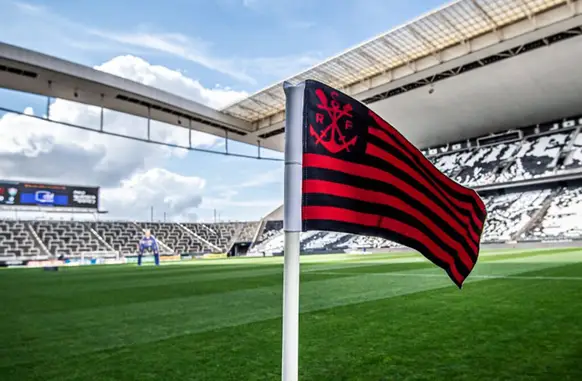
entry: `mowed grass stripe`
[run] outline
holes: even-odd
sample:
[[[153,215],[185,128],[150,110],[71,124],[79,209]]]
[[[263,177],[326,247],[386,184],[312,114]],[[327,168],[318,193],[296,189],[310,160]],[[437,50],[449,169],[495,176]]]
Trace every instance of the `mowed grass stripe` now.
[[[301,380],[430,380],[439,379],[462,380],[519,380],[582,379],[579,345],[582,341],[581,312],[579,304],[570,305],[577,300],[582,288],[578,282],[541,284],[533,280],[515,283],[503,280],[470,282],[461,292],[451,287],[407,294],[306,313],[301,315]],[[147,379],[180,380],[278,380],[280,376],[280,317],[259,322],[194,333],[188,333],[158,341],[135,343],[121,347],[95,351],[89,355],[70,352],[65,348],[57,348],[57,353],[67,357],[62,361],[48,361],[3,367],[0,371],[3,380],[143,380]],[[539,274],[549,274],[566,269],[573,275],[581,271],[580,264],[568,264],[561,267],[538,271]]]
[[[0,354],[0,364],[6,365],[26,359],[52,358],[64,343],[69,351],[82,353],[102,349],[155,341],[191,333],[275,318],[281,315],[281,283],[272,286],[243,289],[239,286],[243,279],[232,283],[225,281],[231,288],[240,288],[226,292],[156,300],[150,294],[151,300],[127,304],[48,313],[22,314],[10,322],[14,330],[3,335],[3,342],[28,343],[24,346],[3,350]],[[419,282],[417,278],[409,277],[390,279],[369,276],[365,274],[353,276],[309,281],[302,283],[301,300],[301,311],[307,312],[381,299],[452,286],[446,275],[423,280]],[[511,274],[556,266],[551,263],[525,265],[505,264],[492,273]],[[433,267],[425,270],[430,272],[441,271]]]

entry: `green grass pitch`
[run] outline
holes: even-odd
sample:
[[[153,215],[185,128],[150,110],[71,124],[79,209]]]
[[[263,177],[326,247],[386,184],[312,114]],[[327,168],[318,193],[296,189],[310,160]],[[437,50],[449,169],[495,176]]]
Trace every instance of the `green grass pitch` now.
[[[300,338],[300,380],[366,380],[582,380],[582,249],[558,249],[552,250],[484,252],[463,290],[458,290],[443,272],[414,253],[366,255],[302,256]],[[259,258],[203,261],[140,267],[132,265],[66,268],[54,274],[37,269],[9,269],[0,271],[0,380],[81,380],[85,381],[142,380],[279,380],[281,354],[282,258]]]

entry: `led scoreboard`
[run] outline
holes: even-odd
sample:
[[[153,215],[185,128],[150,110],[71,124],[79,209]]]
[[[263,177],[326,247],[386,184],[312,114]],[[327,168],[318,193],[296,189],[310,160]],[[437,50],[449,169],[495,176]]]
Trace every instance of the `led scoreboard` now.
[[[4,181],[0,180],[0,206],[35,206],[54,207],[73,208],[98,209],[99,201],[99,187],[88,187],[37,183]]]

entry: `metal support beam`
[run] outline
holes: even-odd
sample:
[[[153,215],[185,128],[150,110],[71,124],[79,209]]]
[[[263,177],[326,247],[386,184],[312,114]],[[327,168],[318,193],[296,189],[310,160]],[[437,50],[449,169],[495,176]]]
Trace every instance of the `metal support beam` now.
[[[188,119],[188,124],[189,130],[188,128],[189,134],[188,133],[189,144],[189,148],[192,149],[192,120],[190,119]]]
[[[108,131],[103,131],[103,134],[116,137],[124,138],[136,141],[164,146],[172,148],[178,148],[193,151],[230,156],[251,159],[257,159],[257,157],[249,155],[233,153],[228,153],[207,149],[192,147],[164,142],[140,138],[139,137]],[[95,133],[101,133],[93,128],[70,123],[53,120],[49,120],[48,122],[68,127],[76,128],[82,130]],[[30,115],[23,112],[7,108],[0,106],[0,111],[28,117],[40,120],[46,120],[43,117],[35,115]],[[282,162],[282,159],[267,157],[263,157],[262,160]]]
[[[528,18],[532,23],[535,29],[536,27],[536,22],[535,17],[532,11],[525,1],[523,0],[517,0],[518,3],[520,8],[521,9],[525,12]]]
[[[257,158],[260,159],[261,159],[261,144],[260,140],[257,140]]]
[[[381,62],[365,51],[361,50],[356,53],[361,56],[373,66],[376,67],[378,71],[380,71],[385,70],[386,66],[386,65]]]
[[[378,40],[390,50],[390,51],[404,62],[405,62],[408,67],[414,72],[416,72],[416,68],[414,67],[412,62],[412,58],[400,50],[400,49],[390,42],[385,38],[381,38]]]
[[[441,53],[436,53],[440,51],[439,50],[431,41],[426,38],[418,31],[412,26],[414,25],[409,25],[408,29],[414,37],[422,43],[425,47],[431,51],[430,54],[431,55],[440,63],[442,63]]]
[[[104,106],[103,108],[104,100],[104,96],[105,95],[101,94],[101,98],[100,117],[100,132],[103,132],[104,128]]]
[[[228,147],[228,140],[229,142],[228,135],[228,130],[225,130],[225,153],[228,154],[229,154]]]
[[[152,139],[150,139],[151,127],[151,109],[148,105],[148,109],[147,126],[147,139],[148,141]]]
[[[503,40],[502,32],[499,29],[499,27],[492,17],[485,11],[477,1],[478,0],[470,0],[471,2],[475,7],[478,11],[489,24],[493,31],[497,36],[500,42],[501,41]]]
[[[49,120],[50,120],[50,107],[51,97],[47,95],[46,115],[46,119]],[[52,85],[52,81],[49,80],[48,82],[48,86],[49,90],[51,89]]]
[[[336,81],[341,83],[341,79],[336,76],[332,74],[319,69],[320,68],[314,68],[313,71],[317,73],[323,77],[328,81],[332,82],[336,82]]]
[[[46,114],[46,119],[49,120],[50,120],[50,110],[51,96],[47,97]]]
[[[569,6],[573,16],[574,15],[576,14],[576,7],[575,0],[566,0],[566,4]]]
[[[238,107],[249,112],[253,113],[257,116],[260,117],[261,114],[257,111],[250,108],[241,104],[238,104],[237,107]],[[248,102],[248,99],[247,100]]]
[[[463,33],[456,27],[454,23],[449,20],[444,13],[437,13],[437,16],[450,28],[457,34],[457,37],[460,37],[461,41],[462,44],[467,46],[468,44],[468,51],[471,52],[472,50],[471,45],[469,41],[469,37]]]
[[[357,69],[351,65],[339,58],[338,58],[336,62],[337,65],[342,67],[346,72],[355,77],[359,76],[358,75],[358,69]]]

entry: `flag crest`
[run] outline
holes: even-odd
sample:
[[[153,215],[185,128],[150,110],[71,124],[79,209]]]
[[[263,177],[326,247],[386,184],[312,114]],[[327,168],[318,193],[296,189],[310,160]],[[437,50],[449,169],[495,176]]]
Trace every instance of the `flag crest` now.
[[[302,220],[303,230],[323,230],[381,237],[415,249],[446,271],[453,281],[460,287],[476,263],[486,214],[485,206],[475,191],[460,185],[443,174],[392,126],[360,102],[320,82],[309,80],[305,82],[303,102],[303,155]]]

